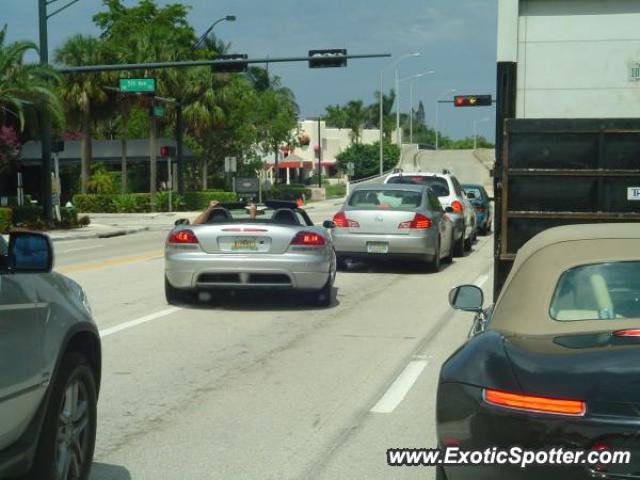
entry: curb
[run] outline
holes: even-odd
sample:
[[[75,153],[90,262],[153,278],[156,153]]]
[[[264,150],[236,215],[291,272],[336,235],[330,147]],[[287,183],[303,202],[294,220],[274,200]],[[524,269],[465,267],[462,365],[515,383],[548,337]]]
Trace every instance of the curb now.
[[[93,233],[89,234],[82,234],[75,236],[71,236],[57,237],[50,235],[51,240],[54,242],[58,242],[74,240],[80,240],[102,238],[109,238],[128,235],[139,233],[145,231],[149,231],[150,227],[134,227],[134,228],[114,230],[109,231],[100,233],[100,232]]]

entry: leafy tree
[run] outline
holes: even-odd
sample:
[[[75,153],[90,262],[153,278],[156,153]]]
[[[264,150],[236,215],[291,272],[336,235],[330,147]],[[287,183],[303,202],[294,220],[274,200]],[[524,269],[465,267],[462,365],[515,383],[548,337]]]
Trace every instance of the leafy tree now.
[[[347,166],[349,162],[353,162],[354,166],[354,179],[364,178],[373,176],[379,173],[379,142],[372,144],[365,144],[355,143],[336,156],[338,168],[343,171],[347,171]],[[386,142],[383,145],[383,167],[386,172],[396,166],[400,157],[400,151],[397,145]]]
[[[38,51],[35,43],[22,41],[8,44],[6,40],[7,26],[0,29],[0,125],[13,125],[20,133],[27,129],[33,134],[37,123],[35,117],[38,112],[46,114],[52,121],[55,127],[60,128],[64,123],[64,113],[62,103],[55,93],[54,86],[60,77],[50,67],[37,64],[25,64],[23,60],[25,54],[30,51]]]
[[[67,115],[71,122],[80,128],[82,133],[81,146],[81,192],[86,194],[89,179],[92,150],[92,129],[93,121],[97,117],[103,116],[110,108],[107,91],[102,87],[110,85],[112,75],[88,73],[66,75],[59,89],[59,94],[63,101]],[[109,63],[112,59],[103,43],[97,38],[78,34],[68,39],[55,53],[55,61],[67,65],[92,65]]]
[[[347,122],[346,113],[345,109],[341,106],[336,104],[325,107],[325,114],[322,116],[326,123],[326,126],[332,128],[346,128]]]

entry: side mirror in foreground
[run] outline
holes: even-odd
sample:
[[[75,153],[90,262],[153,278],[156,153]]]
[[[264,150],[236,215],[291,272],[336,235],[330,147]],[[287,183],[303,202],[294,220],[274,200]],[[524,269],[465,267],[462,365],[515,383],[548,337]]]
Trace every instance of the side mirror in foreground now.
[[[462,285],[452,289],[449,293],[449,303],[454,309],[473,312],[481,312],[482,310],[484,300],[482,289],[475,285]]]
[[[10,235],[8,254],[8,265],[11,272],[18,273],[47,273],[51,271],[53,266],[53,247],[50,238],[45,234],[33,232],[15,232]]]

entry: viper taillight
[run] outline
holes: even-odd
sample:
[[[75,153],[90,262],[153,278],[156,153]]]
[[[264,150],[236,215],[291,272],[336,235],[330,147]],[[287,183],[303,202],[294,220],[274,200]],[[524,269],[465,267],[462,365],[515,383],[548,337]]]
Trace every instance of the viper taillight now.
[[[326,244],[325,240],[323,236],[313,232],[302,231],[297,233],[293,240],[292,239],[291,245],[300,246],[322,246]]]
[[[412,220],[403,222],[398,225],[398,229],[429,229],[432,225],[432,220],[422,214],[416,213]]]
[[[584,416],[586,410],[586,406],[585,402],[577,400],[568,400],[543,397],[519,394],[490,389],[483,390],[483,396],[486,403],[505,408],[536,413],[544,413],[574,416]]]
[[[334,215],[333,220],[334,224],[339,228],[356,228],[360,227],[358,222],[347,218],[344,212],[339,212]]]
[[[171,232],[168,239],[168,242],[174,244],[197,244],[198,240],[196,236],[193,231],[187,229],[181,230]]]

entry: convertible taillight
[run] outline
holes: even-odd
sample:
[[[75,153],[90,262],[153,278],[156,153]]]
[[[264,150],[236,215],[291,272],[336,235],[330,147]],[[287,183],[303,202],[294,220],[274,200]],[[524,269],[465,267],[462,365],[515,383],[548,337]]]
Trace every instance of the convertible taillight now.
[[[432,220],[422,214],[416,213],[412,220],[403,222],[398,225],[398,229],[429,229],[432,225]]]
[[[197,244],[198,240],[193,231],[186,229],[188,230],[182,230],[174,231],[169,235],[168,242],[172,244]]]
[[[536,413],[546,413],[562,415],[579,416],[584,416],[586,411],[586,406],[585,402],[576,400],[568,400],[517,394],[491,389],[484,389],[483,396],[486,403],[497,406],[511,409]]]
[[[339,212],[334,215],[333,221],[337,228],[356,228],[360,227],[358,222],[347,218],[344,212]]]
[[[300,246],[322,246],[326,244],[325,240],[323,236],[316,233],[310,232],[302,231],[297,233],[293,240],[292,239],[291,245]]]

